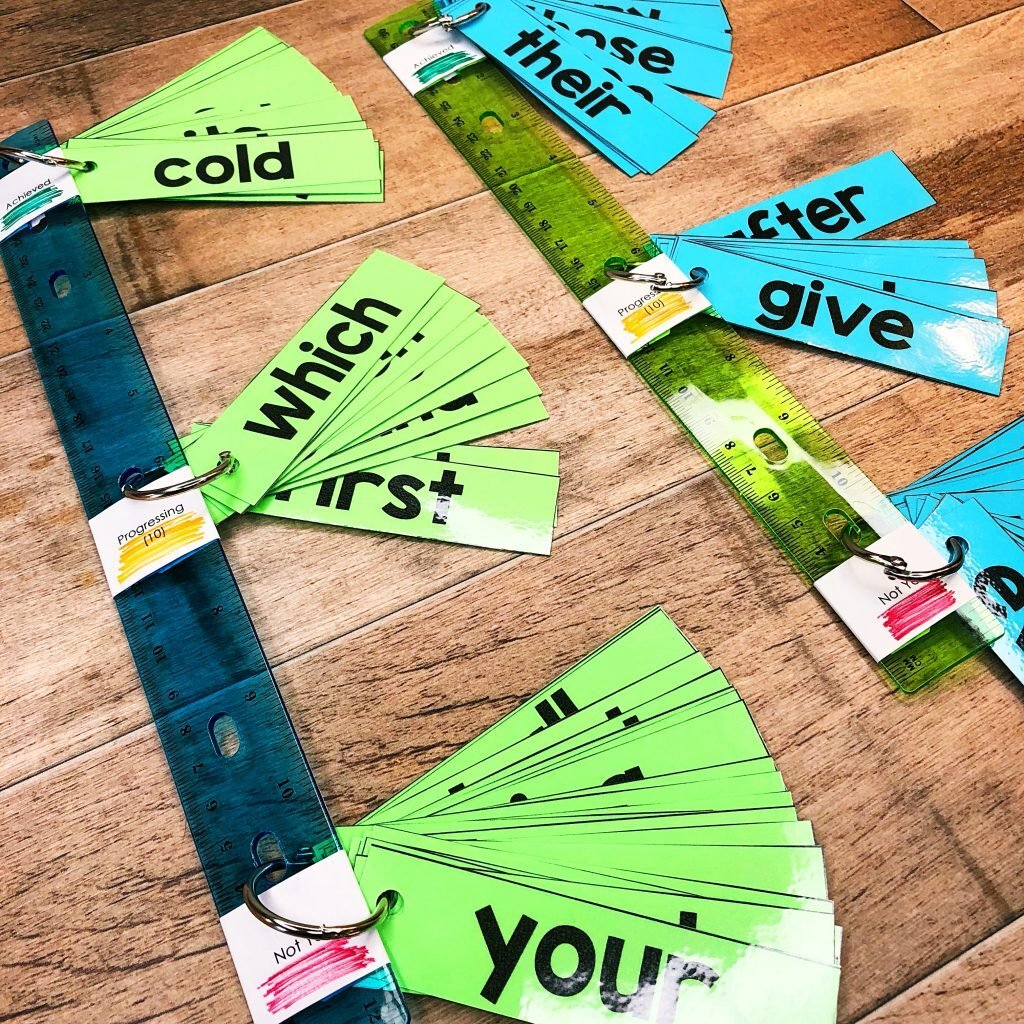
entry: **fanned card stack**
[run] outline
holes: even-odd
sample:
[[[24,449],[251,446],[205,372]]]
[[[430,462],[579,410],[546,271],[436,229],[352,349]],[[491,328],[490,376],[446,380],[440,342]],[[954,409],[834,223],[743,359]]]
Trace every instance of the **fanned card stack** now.
[[[432,48],[448,56],[461,50],[459,68],[486,54],[520,85],[547,106],[626,174],[654,173],[694,143],[715,112],[691,94],[722,97],[732,62],[730,25],[721,1],[611,4],[582,0],[552,0],[544,4],[517,0],[441,0],[441,14],[454,20],[463,39],[453,44],[452,34],[441,27],[415,40],[404,56],[397,51],[386,60],[415,92],[417,82],[407,80],[400,69],[429,66]],[[441,72],[451,73],[450,63]]]
[[[1024,683],[1024,419],[1017,420],[890,497],[895,505],[935,543],[944,546],[947,538],[958,537],[968,542],[964,571],[977,592],[1005,626],[1005,634],[992,647],[1017,678]]]
[[[479,311],[476,303],[447,286],[441,277],[381,251],[371,254],[212,424],[197,424],[182,443],[196,476],[218,465],[229,452],[233,468],[202,488],[215,522],[246,511],[325,524],[526,552],[549,553],[559,481],[557,452],[474,446],[467,443],[548,418],[526,361]]]
[[[876,363],[916,375],[993,394],[1000,391],[1010,331],[998,315],[996,292],[990,287],[986,264],[964,240],[866,240],[859,237],[934,204],[934,198],[891,150],[680,234],[654,234],[653,241],[674,261],[681,276],[697,280],[702,293],[726,321],[780,338]]]
[[[68,141],[62,148],[65,156],[89,164],[91,169],[74,173],[79,192],[86,203],[139,199],[176,199],[259,202],[380,202],[383,198],[383,158],[379,145],[359,115],[353,102],[305,57],[265,29],[257,28],[133,105]]]
[[[654,239],[685,273],[695,271],[703,294],[727,321],[787,339],[857,357],[922,376],[992,394],[1000,392],[1009,331],[998,315],[996,292],[990,288],[985,264],[964,240],[875,240],[845,241],[724,238],[688,234],[684,236],[654,235]]]
[[[338,830],[370,907],[386,894],[393,910],[379,929],[402,987],[538,1024],[607,1024],[635,1019],[663,1024],[835,1024],[840,973],[840,936],[828,894],[822,854],[809,823],[799,820],[793,801],[738,692],[691,645],[662,610],[656,608],[354,826]]]

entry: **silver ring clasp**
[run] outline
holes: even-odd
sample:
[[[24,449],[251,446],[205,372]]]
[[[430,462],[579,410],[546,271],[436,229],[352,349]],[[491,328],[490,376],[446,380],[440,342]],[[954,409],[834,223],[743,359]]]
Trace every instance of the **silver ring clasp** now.
[[[390,902],[385,896],[381,896],[374,911],[364,920],[348,924],[332,925],[297,922],[279,915],[265,906],[257,893],[257,887],[266,875],[274,871],[286,870],[289,865],[282,859],[265,862],[254,870],[243,886],[243,901],[248,910],[265,925],[279,932],[295,937],[316,940],[326,940],[355,937],[382,923],[390,912]]]
[[[141,472],[133,475],[122,484],[121,490],[124,497],[135,500],[146,501],[160,500],[203,487],[220,476],[234,470],[236,462],[230,451],[224,451],[219,454],[220,461],[215,467],[191,479],[162,487],[142,489],[140,485],[144,478]]]
[[[55,167],[61,167],[86,173],[95,169],[96,165],[94,161],[82,161],[65,157],[38,153],[16,147],[0,146],[0,158],[6,159],[20,163],[33,162]]]
[[[683,290],[698,286],[700,281],[689,279],[677,282],[670,282],[665,274],[659,271],[652,274],[639,272],[634,268],[621,269],[611,268],[605,268],[606,276],[613,280],[630,282],[651,284],[656,291],[676,291]]]
[[[442,28],[446,31],[451,31],[483,14],[488,10],[490,5],[484,1],[476,5],[473,9],[460,16],[441,15],[436,18],[412,27],[408,29],[408,34],[414,38],[435,28]]]
[[[907,561],[900,556],[869,551],[856,543],[853,538],[853,527],[849,524],[840,536],[844,546],[851,554],[874,564],[884,569],[886,576],[892,579],[914,582],[924,582],[945,577],[956,573],[963,567],[966,557],[966,548],[964,542],[958,537],[947,538],[946,545],[952,560],[945,565],[929,570],[909,570]]]

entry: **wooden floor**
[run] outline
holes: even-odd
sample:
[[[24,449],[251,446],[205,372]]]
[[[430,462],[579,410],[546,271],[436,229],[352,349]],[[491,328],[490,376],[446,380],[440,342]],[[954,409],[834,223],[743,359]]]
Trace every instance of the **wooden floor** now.
[[[564,473],[558,540],[548,560],[246,519],[226,529],[226,547],[333,816],[350,822],[422,772],[651,605],[661,603],[740,688],[823,845],[845,940],[841,1020],[888,1024],[1024,1022],[1024,690],[988,655],[959,670],[949,684],[909,702],[895,699],[843,628],[798,578],[361,38],[361,30],[399,0],[233,0],[160,3],[11,0],[0,5],[0,126],[9,131],[47,115],[63,138],[107,116],[257,24],[296,45],[353,97],[388,151],[388,200],[383,206],[266,207],[135,204],[100,210],[95,219],[109,260],[177,426],[213,416],[369,251],[379,246],[440,272],[475,299],[529,360],[552,414],[549,422],[517,433],[514,442],[560,448]],[[247,1013],[8,289],[0,287],[0,555],[2,660],[0,1020],[31,1024],[245,1022]],[[678,230],[893,147],[937,197],[938,205],[888,233],[967,238],[989,262],[1005,319],[1018,331],[1024,318],[1024,6],[1013,0],[731,0],[737,60],[723,109],[694,148],[657,176],[630,181],[593,156],[590,165],[648,230]],[[759,344],[770,364],[884,489],[898,487],[1024,411],[1024,338],[1013,338],[1004,394],[997,400],[781,344]],[[474,1024],[487,1016],[423,999],[415,1005],[420,1021]]]

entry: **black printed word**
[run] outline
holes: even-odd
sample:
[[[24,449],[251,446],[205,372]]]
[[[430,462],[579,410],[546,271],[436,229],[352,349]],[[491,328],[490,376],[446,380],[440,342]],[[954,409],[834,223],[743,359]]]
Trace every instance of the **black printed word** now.
[[[1011,611],[1018,612],[1024,609],[1024,574],[1010,566],[997,565],[987,568],[979,573],[975,581],[974,589],[987,607],[1001,618],[1006,619]],[[1024,630],[1015,640],[1017,647],[1024,651]],[[991,595],[993,591],[1006,604],[1002,604]]]
[[[270,181],[291,179],[295,177],[289,141],[282,141],[276,149],[261,153],[253,159],[246,144],[239,144],[234,147],[234,156],[211,154],[198,161],[193,168],[195,178],[207,184],[220,185],[232,181],[247,183],[257,179]],[[191,160],[179,157],[170,157],[159,162],[154,169],[154,177],[159,184],[171,188],[183,187],[194,179],[183,171],[193,166]]]
[[[613,11],[627,14],[638,17],[648,18],[654,20],[660,20],[662,11],[658,8],[647,5],[647,10],[640,10],[634,7],[621,7],[608,4],[596,3],[592,5],[599,9]]]
[[[274,391],[284,404],[264,403],[259,410],[267,422],[248,420],[243,427],[246,431],[288,441],[297,434],[294,421],[308,420],[315,410],[298,393],[321,402],[331,397],[331,390],[313,380],[314,376],[330,383],[340,383],[357,364],[350,356],[359,356],[371,347],[375,335],[387,330],[388,322],[370,313],[371,309],[384,316],[397,317],[402,313],[398,307],[374,298],[359,299],[352,309],[336,302],[330,309],[341,318],[325,332],[325,345],[317,346],[307,341],[301,342],[298,349],[316,358],[301,363],[291,372],[278,367],[271,371],[270,376],[282,384]],[[356,324],[367,329],[352,339],[347,336]]]
[[[613,1012],[626,1013],[655,1024],[674,1024],[681,986],[684,981],[695,980],[711,988],[720,976],[706,965],[682,959],[655,947],[645,945],[635,985],[625,993],[620,987],[620,968],[626,941],[613,935],[606,938],[599,972],[595,942],[585,931],[573,925],[560,925],[552,928],[539,938],[534,949],[533,969],[537,982],[552,995],[571,998],[586,990],[597,973],[600,999],[604,1007]],[[520,963],[538,928],[538,922],[523,914],[508,939],[503,936],[492,907],[487,905],[475,913],[493,967],[480,995],[492,1004],[497,1003]],[[576,965],[569,975],[555,970],[556,953],[563,947],[571,948]]]
[[[770,330],[787,331],[799,321],[803,326],[814,327],[818,321],[823,298],[829,321],[836,336],[848,338],[867,320],[870,339],[886,349],[899,350],[910,348],[910,341],[914,336],[914,324],[904,313],[890,309],[875,311],[863,302],[847,314],[842,308],[838,296],[822,294],[826,285],[821,281],[813,280],[809,289],[800,284],[777,280],[766,283],[759,293],[759,301],[764,312],[755,318],[755,322]],[[892,282],[886,282],[886,291],[892,290]]]
[[[451,499],[464,493],[464,486],[457,482],[457,475],[454,470],[444,469],[437,480],[427,482],[408,474],[401,474],[388,478],[375,472],[359,471],[322,481],[315,504],[323,508],[334,507],[342,512],[351,510],[357,489],[363,484],[363,493],[370,487],[378,490],[383,487],[393,500],[381,506],[383,513],[396,520],[414,520],[422,513],[423,505],[417,494],[425,489],[436,495],[433,503],[432,522],[436,525],[447,525],[450,511]],[[278,500],[290,500],[291,491],[283,491],[276,496]]]
[[[293,958],[298,954],[316,945],[316,940],[305,938],[298,939],[283,946],[274,952],[275,965],[289,960]]]
[[[530,31],[521,30],[517,41],[504,51],[507,56],[513,57],[528,49],[529,53],[519,59],[519,66],[530,71],[538,79],[551,78],[551,88],[564,98],[576,100],[574,106],[591,119],[606,110],[614,109],[625,115],[632,113],[631,108],[608,92],[616,86],[614,82],[609,81],[595,87],[592,78],[584,71],[573,68],[561,68],[564,62],[558,54],[560,43],[555,38],[542,43],[543,34],[541,28]],[[533,69],[538,62],[544,62],[542,67]]]
[[[815,230],[823,234],[836,234],[843,231],[853,222],[860,224],[866,219],[854,202],[854,196],[864,196],[865,190],[860,186],[853,186],[834,192],[834,198],[813,198],[803,209],[790,207],[784,200],[776,205],[774,215],[770,207],[753,210],[747,217],[749,235],[742,230],[733,231],[728,237],[763,239],[777,238],[780,234],[776,227],[769,226],[773,222],[791,228],[799,239],[809,240],[814,237],[804,225],[804,217]]]
[[[637,65],[645,71],[655,74],[669,74],[675,65],[675,57],[671,50],[658,46],[641,47],[636,41],[625,36],[607,36],[596,29],[589,27],[573,30],[567,25],[557,20],[557,12],[549,8],[540,10],[541,18],[582,39],[590,41],[601,50],[609,52],[620,61],[628,65]]]

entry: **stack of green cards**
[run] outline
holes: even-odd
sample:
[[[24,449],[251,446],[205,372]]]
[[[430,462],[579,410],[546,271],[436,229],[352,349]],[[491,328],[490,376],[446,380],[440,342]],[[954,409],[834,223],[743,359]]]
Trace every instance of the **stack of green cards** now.
[[[67,142],[62,148],[66,156],[90,164],[92,169],[75,173],[77,188],[86,203],[136,199],[192,199],[236,201],[380,202],[383,198],[383,159],[380,147],[348,96],[342,95],[328,78],[299,53],[266,30],[259,27],[133,105]]]
[[[479,311],[477,304],[444,284],[443,278],[378,250],[365,261],[211,425],[196,425],[183,443],[190,466],[197,475],[216,465],[224,452],[231,452],[234,469],[205,486],[202,491],[216,522],[246,511],[320,523],[518,551],[549,553],[558,489],[558,456],[555,452],[466,446],[469,442],[548,418],[526,361]]]
[[[809,823],[798,820],[793,801],[739,694],[688,642],[662,610],[654,610],[361,821],[339,832],[370,906],[386,893],[394,909],[380,929],[402,987],[540,1024],[617,1022],[635,1018],[660,1024],[835,1024],[841,950],[821,854]]]

